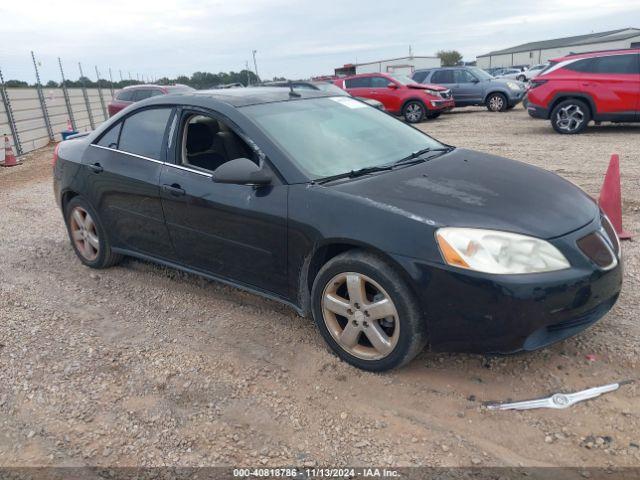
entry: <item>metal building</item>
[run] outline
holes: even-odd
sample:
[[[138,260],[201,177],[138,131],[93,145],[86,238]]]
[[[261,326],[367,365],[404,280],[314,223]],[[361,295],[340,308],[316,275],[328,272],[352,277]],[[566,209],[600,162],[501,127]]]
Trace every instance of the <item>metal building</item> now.
[[[410,56],[372,62],[353,64],[347,64],[342,67],[335,68],[335,76],[341,76],[365,73],[394,73],[410,75],[417,69],[440,67],[441,63],[440,58],[433,56]]]
[[[551,59],[564,56],[569,54],[590,51],[613,49],[640,48],[640,28],[625,28],[605,32],[533,42],[477,56],[477,66],[482,68],[499,67],[510,67],[516,65],[533,65],[543,63]]]

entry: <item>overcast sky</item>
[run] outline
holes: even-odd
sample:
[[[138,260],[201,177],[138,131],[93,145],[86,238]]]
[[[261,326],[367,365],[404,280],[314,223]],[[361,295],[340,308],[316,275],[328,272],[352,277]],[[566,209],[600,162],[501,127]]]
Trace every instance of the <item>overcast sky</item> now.
[[[40,63],[43,80],[60,80],[56,57],[62,57],[68,79],[78,77],[78,61],[82,62],[86,76],[95,77],[94,65],[98,65],[104,77],[111,66],[115,79],[122,75],[173,76],[200,71],[218,72],[243,69],[247,60],[253,68],[251,51],[256,48],[259,75],[263,78],[278,76],[299,78],[332,73],[334,68],[346,63],[371,61],[408,55],[409,45],[415,55],[432,55],[440,49],[458,49],[468,61],[477,55],[527,42],[627,27],[640,27],[640,0],[541,0],[527,1],[469,0],[353,0],[294,1],[290,0],[125,0],[81,1],[2,0],[0,4],[0,63],[5,79],[14,78],[34,82],[29,50],[34,50]]]

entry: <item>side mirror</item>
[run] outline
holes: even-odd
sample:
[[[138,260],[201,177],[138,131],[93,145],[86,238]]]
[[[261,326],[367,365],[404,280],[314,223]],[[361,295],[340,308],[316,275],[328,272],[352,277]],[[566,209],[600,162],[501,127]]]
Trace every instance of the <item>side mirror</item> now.
[[[398,87],[395,83],[391,82],[387,85],[387,88],[392,89],[397,89]]]
[[[472,83],[476,84],[480,82],[480,80],[476,78],[475,77],[472,81]]]
[[[227,162],[223,164],[214,171],[212,176],[212,180],[217,183],[248,185],[266,185],[271,183],[272,177],[270,173],[247,158],[239,158]]]

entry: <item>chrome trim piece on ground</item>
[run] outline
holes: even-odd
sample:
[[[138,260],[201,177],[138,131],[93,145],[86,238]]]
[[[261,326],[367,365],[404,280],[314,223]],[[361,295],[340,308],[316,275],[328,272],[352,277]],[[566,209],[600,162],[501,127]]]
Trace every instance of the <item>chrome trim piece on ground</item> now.
[[[620,386],[630,382],[626,382],[614,383],[592,388],[569,394],[557,393],[547,398],[507,403],[492,403],[485,406],[490,410],[524,410],[540,408],[563,409],[567,408],[579,402],[598,397],[600,395],[618,390]]]

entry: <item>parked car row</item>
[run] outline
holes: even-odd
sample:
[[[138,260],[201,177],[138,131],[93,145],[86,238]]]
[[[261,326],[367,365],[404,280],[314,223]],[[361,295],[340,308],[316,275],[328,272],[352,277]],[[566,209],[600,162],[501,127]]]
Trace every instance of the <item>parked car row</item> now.
[[[400,74],[374,73],[361,74],[321,81],[297,81],[269,82],[268,86],[286,87],[298,90],[319,90],[343,96],[352,96],[374,107],[402,117],[407,123],[416,123],[428,119],[434,119],[455,107],[481,105],[494,112],[504,112],[523,102],[530,116],[549,120],[555,131],[562,134],[582,133],[590,121],[632,122],[640,120],[640,49],[624,49],[570,55],[528,68],[492,69],[493,75],[477,67],[461,66],[416,70],[410,78]],[[132,103],[158,95],[195,91],[190,87],[183,85],[138,85],[123,88],[108,106],[109,116],[113,115]]]

